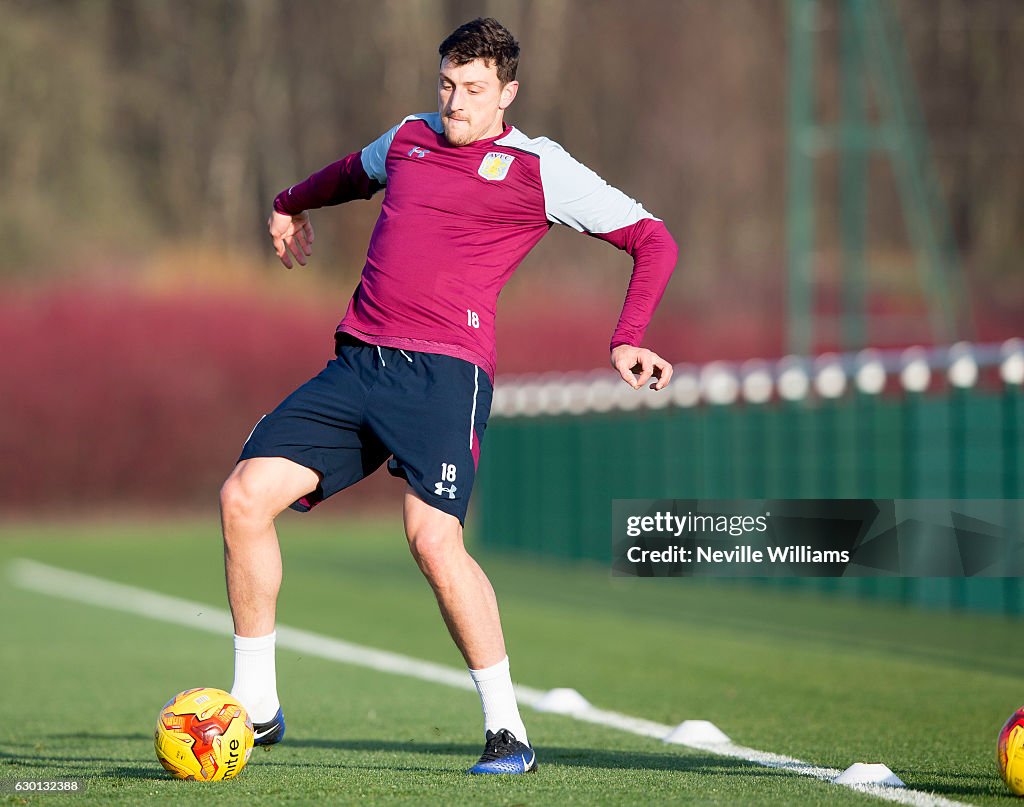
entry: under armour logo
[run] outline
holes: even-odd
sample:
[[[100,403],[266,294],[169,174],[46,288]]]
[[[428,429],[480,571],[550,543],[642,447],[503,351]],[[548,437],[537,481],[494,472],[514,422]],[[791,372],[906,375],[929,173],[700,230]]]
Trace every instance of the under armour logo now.
[[[436,482],[434,490],[438,496],[444,496],[446,493],[450,499],[454,499],[457,488],[454,484],[449,487],[444,487],[443,482]]]
[[[422,158],[429,154],[431,150],[424,149],[420,147],[416,146],[409,150],[408,155],[410,157],[414,156],[418,158]]]

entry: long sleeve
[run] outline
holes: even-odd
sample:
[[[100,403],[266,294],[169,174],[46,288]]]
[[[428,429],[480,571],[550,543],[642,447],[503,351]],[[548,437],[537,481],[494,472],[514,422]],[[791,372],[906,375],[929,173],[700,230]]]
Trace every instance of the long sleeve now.
[[[357,199],[368,199],[384,186],[376,180],[370,177],[363,165],[362,152],[355,152],[331,164],[278,194],[274,201],[274,208],[277,212],[288,215],[296,215],[304,211],[342,203]]]
[[[547,141],[540,153],[547,219],[566,225],[612,244],[628,253],[634,260],[633,270],[619,321],[611,340],[611,348],[624,344],[639,346],[652,316],[663,295],[675,266],[678,254],[676,243],[661,220],[654,217],[636,201],[612,186],[591,170],[574,159],[556,144]]]
[[[645,218],[634,224],[608,233],[589,233],[623,250],[633,258],[634,265],[620,317],[610,343],[611,349],[623,344],[637,346],[641,344],[647,327],[662,297],[676,265],[678,250],[676,243],[662,221],[654,218]]]

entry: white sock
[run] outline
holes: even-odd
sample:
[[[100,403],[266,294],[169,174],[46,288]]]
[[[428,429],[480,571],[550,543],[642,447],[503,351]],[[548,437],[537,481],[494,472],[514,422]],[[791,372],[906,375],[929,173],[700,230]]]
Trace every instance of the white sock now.
[[[510,676],[509,661],[507,655],[503,660],[487,668],[469,671],[479,693],[484,714],[485,731],[496,732],[500,729],[506,729],[513,733],[517,739],[529,745],[525,727],[520,716]]]
[[[234,682],[230,693],[245,706],[253,723],[265,723],[272,719],[280,706],[276,683],[275,648],[276,632],[260,637],[244,637],[234,634]]]

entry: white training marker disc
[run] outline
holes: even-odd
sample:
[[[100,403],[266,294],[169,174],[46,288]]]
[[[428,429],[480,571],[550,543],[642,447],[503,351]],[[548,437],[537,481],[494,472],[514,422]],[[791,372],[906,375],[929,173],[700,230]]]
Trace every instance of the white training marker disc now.
[[[821,355],[815,362],[813,386],[817,394],[823,398],[832,399],[841,397],[845,392],[847,385],[847,373],[843,366],[841,357],[837,354],[830,353]]]
[[[1004,383],[1011,385],[1021,385],[1024,381],[1024,340],[1015,337],[1004,342],[1001,349],[1002,360],[1000,366],[1000,375]]]
[[[571,688],[555,688],[548,691],[534,707],[538,711],[562,714],[572,714],[588,708],[592,705],[576,690]]]
[[[929,386],[931,379],[931,372],[926,351],[919,347],[912,347],[905,350],[901,355],[902,368],[900,372],[900,381],[905,390],[917,393],[924,392]]]
[[[726,405],[734,403],[740,391],[739,380],[729,364],[725,362],[712,362],[702,369],[700,375],[700,384],[702,395],[709,403],[717,405]]]
[[[835,784],[848,785],[866,784],[871,785],[883,785],[893,787],[905,787],[905,783],[890,770],[886,765],[879,763],[872,764],[864,763],[855,763],[848,768],[839,776],[833,780]]]
[[[978,378],[978,363],[971,345],[966,342],[958,342],[951,347],[948,354],[949,362],[947,373],[950,383],[959,388],[969,388],[974,386]]]
[[[770,366],[766,361],[754,359],[746,361],[740,368],[741,384],[741,394],[747,402],[757,404],[767,403],[771,398],[774,387],[774,383]]]
[[[591,381],[588,387],[586,399],[588,411],[605,412],[610,411],[613,407],[618,384],[622,382],[607,374],[603,373]]]
[[[857,354],[855,361],[856,368],[855,375],[855,382],[858,388],[863,394],[876,395],[882,392],[886,383],[886,372],[881,353],[877,350],[868,348]]]
[[[702,720],[685,720],[662,739],[665,743],[686,745],[701,744],[715,744],[730,743],[730,738],[710,721]]]
[[[810,386],[809,375],[803,359],[797,356],[791,355],[783,358],[778,364],[778,377],[776,383],[779,394],[783,399],[793,402],[799,401],[807,396]]]
[[[674,405],[678,407],[688,408],[698,405],[700,398],[700,388],[699,377],[695,368],[691,364],[681,367],[676,367],[672,380],[667,390]]]

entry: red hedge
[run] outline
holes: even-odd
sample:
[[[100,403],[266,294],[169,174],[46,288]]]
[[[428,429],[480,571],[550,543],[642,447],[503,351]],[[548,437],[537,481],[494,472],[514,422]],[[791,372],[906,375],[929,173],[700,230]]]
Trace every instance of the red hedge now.
[[[216,504],[219,487],[254,423],[293,387],[319,370],[332,354],[335,310],[202,293],[155,296],[127,291],[100,291],[82,288],[0,297],[0,399],[3,410],[0,426],[0,508],[9,509],[92,507],[113,504]]]

